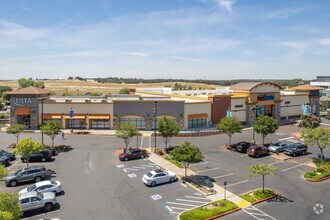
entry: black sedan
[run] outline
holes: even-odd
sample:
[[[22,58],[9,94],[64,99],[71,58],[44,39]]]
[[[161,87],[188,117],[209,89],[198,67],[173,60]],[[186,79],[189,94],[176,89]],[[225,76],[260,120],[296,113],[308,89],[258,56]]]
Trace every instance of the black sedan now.
[[[7,152],[7,151],[0,149],[0,157],[3,156],[7,156],[10,160],[11,161],[15,160],[16,158],[15,154]]]
[[[52,153],[47,150],[42,151],[37,153],[32,153],[29,158],[25,158],[23,157],[21,158],[22,162],[43,162],[50,161],[52,158]]]
[[[0,165],[7,166],[10,164],[10,159],[6,156],[0,156]]]

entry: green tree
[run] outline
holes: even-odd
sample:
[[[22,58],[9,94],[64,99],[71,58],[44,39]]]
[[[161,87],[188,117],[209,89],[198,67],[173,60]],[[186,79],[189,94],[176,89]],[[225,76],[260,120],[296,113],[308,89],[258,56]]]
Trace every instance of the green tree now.
[[[116,137],[123,139],[125,144],[126,149],[127,149],[130,142],[132,138],[133,137],[139,134],[137,127],[133,123],[129,122],[124,122],[126,123],[120,123],[119,126],[118,130],[116,130]]]
[[[5,193],[0,193],[0,212],[2,212],[2,215],[9,217],[11,213],[12,217],[13,218],[7,218],[10,219],[19,220],[22,215],[23,214],[20,206],[18,200],[18,196],[16,193],[4,192]],[[10,214],[8,214],[9,212]],[[1,217],[0,219],[2,219]]]
[[[216,126],[218,130],[227,134],[229,138],[229,148],[231,145],[231,139],[233,134],[237,133],[241,133],[241,132],[243,128],[240,122],[239,122],[238,118],[234,117],[224,117]]]
[[[250,165],[249,172],[249,176],[252,177],[250,176],[259,177],[257,176],[262,175],[262,190],[264,193],[265,177],[267,175],[274,175],[274,174],[278,169],[279,168],[266,164],[258,164],[258,163],[251,166]]]
[[[7,211],[0,211],[0,219],[3,220],[14,220],[14,218],[13,214]]]
[[[320,126],[320,124],[322,121],[321,119],[313,114],[309,114],[307,115],[302,115],[300,119],[301,119],[301,120],[298,126],[304,128],[315,128]]]
[[[264,146],[264,140],[266,136],[275,132],[278,128],[278,122],[274,119],[271,117],[263,115],[259,116],[258,117],[253,125],[255,132],[256,132],[261,135],[262,139],[262,143]]]
[[[301,136],[304,141],[307,145],[314,146],[318,147],[320,151],[321,155],[321,159],[325,158],[324,157],[323,150],[330,145],[330,131],[328,128],[318,127],[316,128],[309,128],[303,129],[302,133],[301,131]]]
[[[124,88],[120,90],[119,93],[120,94],[130,94],[130,92],[129,88]]]
[[[43,133],[48,136],[49,136],[52,142],[52,148],[54,145],[54,140],[57,135],[60,134],[61,130],[62,130],[62,126],[60,122],[51,120],[49,121],[48,121],[40,128]]]
[[[12,124],[14,125],[9,125],[11,126],[7,127],[6,131],[8,134],[12,134],[17,138],[17,142],[15,143],[18,143],[19,137],[19,136],[22,131],[27,129],[27,126],[22,124]]]
[[[25,88],[31,86],[33,86],[41,88],[45,88],[44,83],[41,81],[35,81],[31,79],[22,78],[18,80],[19,87],[21,88]]]
[[[191,145],[191,143],[186,141],[182,145],[173,149],[170,153],[170,154],[172,158],[173,159],[183,164],[183,165],[185,169],[185,175],[184,180],[186,180],[187,174],[187,168],[188,168],[190,164],[198,163],[203,160],[204,156],[203,155],[197,146]]]
[[[30,158],[31,153],[35,152],[39,152],[43,150],[44,148],[43,144],[40,142],[35,142],[30,138],[24,138],[18,142],[14,150],[12,151],[16,154],[18,154],[22,156],[20,157],[26,158],[27,165],[28,167],[29,156]]]
[[[9,171],[3,166],[5,165],[0,165],[0,180],[1,180],[8,175]]]
[[[179,133],[180,129],[175,120],[170,118],[164,117],[158,121],[157,128],[163,138],[163,140],[165,144],[165,148],[167,148],[168,142],[169,144],[171,138]]]

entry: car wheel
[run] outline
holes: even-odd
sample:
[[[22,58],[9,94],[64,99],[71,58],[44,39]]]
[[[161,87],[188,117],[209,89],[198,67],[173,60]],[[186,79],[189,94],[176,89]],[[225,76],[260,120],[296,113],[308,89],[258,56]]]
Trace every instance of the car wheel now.
[[[293,153],[294,158],[296,155],[296,153]]]
[[[34,181],[35,179],[35,182],[39,182],[43,179],[42,178],[38,176],[39,177],[35,177]]]
[[[27,161],[27,159],[22,159],[24,160],[22,161],[26,163]]]
[[[44,162],[47,160],[44,158],[42,158],[41,161]]]
[[[128,158],[126,157],[123,159],[126,161],[128,161]]]
[[[48,211],[52,210],[53,206],[53,204],[51,203],[46,203],[44,207],[45,210]]]
[[[153,188],[156,184],[156,182],[154,180],[152,183],[151,181],[151,185]]]
[[[174,182],[175,180],[175,178],[173,177],[170,178],[170,183]]]
[[[304,152],[301,154],[305,155],[306,153],[306,151],[302,151]]]
[[[15,180],[14,180],[10,182],[10,186],[13,187],[15,187],[17,185],[17,181]]]
[[[144,157],[144,155],[141,155],[141,159],[145,158]]]
[[[256,154],[256,158],[259,158],[260,155],[258,154]]]

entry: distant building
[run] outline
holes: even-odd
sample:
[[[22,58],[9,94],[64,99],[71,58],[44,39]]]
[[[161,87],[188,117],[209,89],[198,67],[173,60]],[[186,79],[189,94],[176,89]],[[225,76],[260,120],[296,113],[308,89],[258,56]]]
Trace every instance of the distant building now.
[[[310,85],[321,87],[324,89],[322,90],[321,91],[321,95],[320,99],[323,100],[330,99],[330,76],[317,76],[316,79],[310,82]]]
[[[31,129],[36,129],[40,126],[42,121],[53,120],[59,121],[64,128],[91,129],[117,129],[120,122],[130,122],[134,124],[141,130],[152,130],[155,126],[155,121],[164,117],[172,118],[184,129],[201,129],[213,126],[226,116],[229,108],[233,117],[237,117],[241,123],[251,126],[259,115],[267,115],[279,121],[300,117],[302,113],[302,104],[309,105],[313,113],[319,116],[319,100],[321,87],[306,85],[297,86],[285,90],[277,84],[270,82],[242,82],[230,87],[220,87],[213,90],[196,90],[174,91],[170,88],[152,88],[144,89],[140,88],[130,89],[130,95],[105,95],[97,97],[70,96],[52,96],[52,91],[32,87],[6,92],[10,97],[10,116],[11,124],[17,123],[25,124]],[[72,110],[73,114],[68,113]]]

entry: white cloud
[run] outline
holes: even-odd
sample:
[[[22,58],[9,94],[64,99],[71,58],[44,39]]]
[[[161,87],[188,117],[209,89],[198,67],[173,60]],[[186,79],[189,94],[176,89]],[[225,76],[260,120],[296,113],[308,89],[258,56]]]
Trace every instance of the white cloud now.
[[[150,55],[150,54],[142,52],[126,52],[123,54],[128,55],[142,57],[149,57]]]
[[[330,46],[330,38],[327,38],[319,40],[320,45],[325,46]]]
[[[285,19],[294,16],[298,14],[312,10],[312,8],[310,7],[301,7],[297,8],[283,8],[269,12],[265,14],[265,18],[270,19]]]
[[[230,12],[234,11],[232,9],[232,7],[236,1],[237,0],[201,0],[199,1],[206,3],[213,2],[217,4],[218,4],[219,7],[224,8],[228,11]]]

